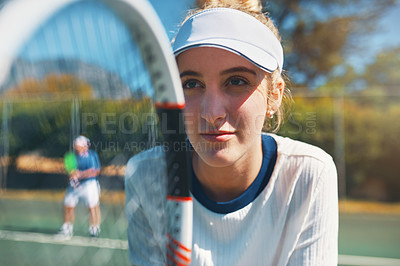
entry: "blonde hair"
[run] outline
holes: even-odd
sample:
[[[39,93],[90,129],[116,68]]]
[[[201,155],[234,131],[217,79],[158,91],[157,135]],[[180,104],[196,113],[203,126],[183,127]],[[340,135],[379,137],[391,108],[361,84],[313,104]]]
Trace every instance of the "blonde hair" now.
[[[281,41],[281,37],[278,30],[274,24],[273,20],[267,14],[262,12],[262,5],[260,0],[196,0],[197,8],[190,11],[183,23],[190,17],[195,14],[208,9],[217,8],[230,8],[238,10],[248,14],[256,18],[270,29],[279,41]],[[272,132],[277,132],[282,124],[292,102],[292,99],[290,91],[287,86],[289,80],[285,73],[281,74],[278,68],[275,71],[266,75],[267,82],[270,88],[274,88],[278,82],[283,81],[284,83],[284,89],[281,103],[277,103],[271,96],[271,90],[267,90],[267,101],[268,103],[276,106],[274,117],[265,118],[264,130]]]
[[[194,10],[194,13],[197,13],[207,9],[220,7],[236,9],[251,15],[257,19],[264,24],[272,31],[279,41],[282,41],[278,30],[275,26],[271,18],[266,14],[262,13],[262,6],[260,0],[197,0],[196,3],[198,8]]]

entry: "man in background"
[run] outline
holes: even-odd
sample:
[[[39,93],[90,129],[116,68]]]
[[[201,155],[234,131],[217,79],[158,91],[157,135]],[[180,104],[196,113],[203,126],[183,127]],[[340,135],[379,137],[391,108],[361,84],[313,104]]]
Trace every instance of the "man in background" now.
[[[100,190],[100,186],[98,180],[99,173],[101,168],[98,155],[94,150],[89,149],[90,145],[90,140],[84,136],[80,136],[75,139],[74,144],[75,155],[77,168],[70,172],[70,183],[66,191],[63,203],[64,205],[64,222],[57,235],[68,237],[72,237],[73,233],[73,225],[75,217],[75,208],[79,201],[79,200],[83,200],[89,209],[90,219],[89,233],[91,237],[99,237],[100,231],[101,216],[99,204]]]

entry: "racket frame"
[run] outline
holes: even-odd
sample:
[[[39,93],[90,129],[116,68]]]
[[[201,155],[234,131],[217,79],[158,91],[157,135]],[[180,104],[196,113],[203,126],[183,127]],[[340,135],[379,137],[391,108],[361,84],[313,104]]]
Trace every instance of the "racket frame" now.
[[[183,123],[183,110],[185,103],[179,74],[168,38],[160,20],[151,5],[146,1],[124,0],[100,0],[119,16],[125,23],[140,49],[142,56],[150,74],[155,93],[154,101],[162,124],[167,123],[171,130],[163,131],[168,172],[167,211],[173,213],[168,220],[167,230],[168,234],[168,248],[173,247],[173,252],[168,252],[167,259],[169,265],[190,264],[190,256],[192,244],[192,200],[189,190],[189,174],[185,149],[183,147],[186,140]],[[14,57],[19,51],[24,43],[31,38],[38,28],[56,13],[69,5],[81,1],[77,0],[15,0],[9,2],[0,11],[0,32],[7,32],[8,38],[2,38],[0,53],[0,85],[4,82],[9,73]],[[183,262],[181,256],[184,252]]]

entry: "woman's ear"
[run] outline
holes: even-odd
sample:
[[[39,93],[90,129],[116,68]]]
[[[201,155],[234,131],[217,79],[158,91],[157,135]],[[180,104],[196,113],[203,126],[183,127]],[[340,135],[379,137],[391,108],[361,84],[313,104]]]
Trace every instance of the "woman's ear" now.
[[[276,112],[277,112],[282,102],[283,95],[285,86],[285,83],[282,77],[278,77],[277,79],[272,81],[272,87],[269,93],[268,101],[267,114],[267,115],[271,117]]]

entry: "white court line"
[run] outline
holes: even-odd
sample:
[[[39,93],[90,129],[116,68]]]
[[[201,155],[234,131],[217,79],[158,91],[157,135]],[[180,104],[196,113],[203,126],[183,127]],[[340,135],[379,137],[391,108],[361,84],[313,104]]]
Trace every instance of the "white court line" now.
[[[345,265],[364,266],[400,266],[400,259],[385,258],[379,257],[360,256],[346,255],[339,255],[338,260],[340,265],[341,264]]]
[[[30,242],[50,244],[65,245],[72,246],[91,247],[113,249],[128,250],[128,241],[123,240],[100,238],[94,238],[75,236],[68,240],[53,235],[38,233],[24,232],[20,232],[0,230],[0,240],[5,240],[25,242]],[[339,255],[338,260],[339,264],[357,266],[400,266],[400,259],[383,258],[363,256],[343,255]]]
[[[128,250],[128,242],[124,240],[111,239],[103,238],[93,238],[77,236],[73,236],[72,238],[68,239],[55,235],[51,235],[47,234],[26,232],[20,232],[0,230],[0,240],[6,240],[26,242],[44,243],[49,244],[65,245],[74,246],[91,247],[113,249]]]

